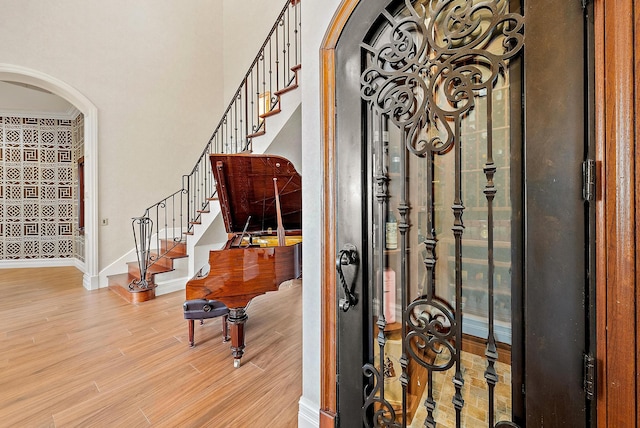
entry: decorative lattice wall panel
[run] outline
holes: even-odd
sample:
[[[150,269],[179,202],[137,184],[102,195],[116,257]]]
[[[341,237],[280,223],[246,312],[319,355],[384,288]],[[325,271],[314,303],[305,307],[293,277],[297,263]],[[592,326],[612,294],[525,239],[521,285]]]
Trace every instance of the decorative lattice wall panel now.
[[[74,148],[74,120],[38,119],[0,116],[0,259],[68,258],[73,257],[77,220],[77,178]]]

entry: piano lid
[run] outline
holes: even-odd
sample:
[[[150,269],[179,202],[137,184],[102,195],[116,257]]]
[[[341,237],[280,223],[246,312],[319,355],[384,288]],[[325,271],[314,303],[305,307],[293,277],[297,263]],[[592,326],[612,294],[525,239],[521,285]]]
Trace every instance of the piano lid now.
[[[244,230],[247,219],[251,217],[246,232],[261,232],[271,228],[275,233],[277,226],[274,180],[276,177],[278,188],[284,230],[301,230],[301,209],[302,205],[301,192],[301,178],[290,161],[283,157],[273,155],[237,154],[210,154],[210,160],[227,233],[240,233]]]

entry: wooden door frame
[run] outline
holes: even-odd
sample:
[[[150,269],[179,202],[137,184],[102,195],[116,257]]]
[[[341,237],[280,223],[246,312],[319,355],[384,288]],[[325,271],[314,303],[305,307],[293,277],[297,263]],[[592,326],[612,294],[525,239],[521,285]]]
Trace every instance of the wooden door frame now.
[[[639,84],[635,54],[640,51],[640,36],[636,31],[639,14],[636,9],[640,4],[639,0],[595,0],[595,49],[596,161],[599,168],[596,214],[596,259],[598,394],[598,427],[635,426],[639,423],[637,400],[640,394],[636,370],[637,356],[640,352],[637,328],[640,321],[636,307],[638,299],[638,268],[636,227],[638,220],[635,208],[638,203],[636,190],[640,182],[634,174],[638,159],[635,147],[639,128],[634,124],[637,114],[635,94]]]
[[[596,260],[597,400],[598,426],[635,426],[639,422],[637,402],[640,398],[640,383],[636,378],[637,356],[640,352],[639,330],[640,315],[636,309],[636,301],[640,301],[640,291],[637,286],[640,261],[636,255],[636,245],[640,245],[636,230],[639,220],[635,208],[640,192],[636,192],[640,182],[635,176],[635,167],[640,161],[636,155],[635,142],[640,133],[640,128],[634,125],[636,114],[635,88],[640,88],[636,72],[635,52],[640,52],[640,33],[633,31],[640,26],[640,11],[636,12],[634,6],[640,7],[640,0],[594,0],[595,70],[595,142],[598,171],[596,209]],[[343,0],[332,19],[320,49],[321,99],[321,122],[323,153],[323,208],[322,311],[320,428],[334,427],[337,410],[336,381],[336,296],[335,245],[336,191],[334,178],[336,173],[335,108],[335,49],[343,29],[360,0]]]

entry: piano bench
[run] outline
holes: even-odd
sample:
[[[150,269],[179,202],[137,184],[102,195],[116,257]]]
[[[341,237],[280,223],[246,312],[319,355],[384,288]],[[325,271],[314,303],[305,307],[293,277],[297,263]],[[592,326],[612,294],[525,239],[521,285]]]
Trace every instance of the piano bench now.
[[[223,342],[229,341],[228,326],[227,321],[229,310],[223,303],[215,300],[195,299],[195,300],[186,300],[183,305],[184,313],[184,318],[188,320],[189,330],[189,342],[191,347],[195,347],[194,332],[194,321],[199,319],[202,326],[204,320],[218,317],[222,317]]]

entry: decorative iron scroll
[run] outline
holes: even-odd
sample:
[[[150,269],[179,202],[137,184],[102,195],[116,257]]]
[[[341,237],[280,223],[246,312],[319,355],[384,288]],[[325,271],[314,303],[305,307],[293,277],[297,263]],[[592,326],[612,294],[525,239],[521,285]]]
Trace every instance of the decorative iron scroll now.
[[[373,384],[370,390],[365,390],[365,402],[363,406],[366,415],[368,409],[372,409],[373,413],[371,419],[363,417],[363,421],[366,428],[378,427],[399,428],[403,426],[397,422],[397,416],[393,407],[388,401],[384,399],[383,387],[384,381],[384,376],[373,364],[366,364],[363,368],[364,375],[369,378],[373,378]]]
[[[456,352],[452,343],[455,337],[455,319],[454,312],[447,302],[435,296],[427,295],[415,300],[406,308],[409,332],[406,337],[407,344],[406,351],[415,361],[432,371],[445,371],[452,367],[455,361],[454,357]],[[443,357],[432,362],[426,361],[418,354],[425,355],[427,351]],[[416,354],[416,350],[421,351]]]
[[[151,242],[153,231],[153,221],[147,217],[136,217],[132,219],[132,226],[134,237],[138,265],[140,272],[140,278],[132,280],[129,285],[129,289],[134,292],[139,292],[147,290],[154,287],[148,282],[148,267],[150,266],[152,258],[151,246]]]
[[[458,123],[457,119],[474,107],[474,93],[494,84],[499,72],[506,68],[505,61],[518,53],[524,44],[523,28],[524,20],[521,15],[504,12],[509,3],[503,0],[428,0],[429,10],[419,1],[417,11],[410,0],[405,0],[406,9],[411,14],[406,17],[393,17],[385,10],[383,15],[391,25],[388,41],[377,48],[364,43],[362,47],[370,53],[371,59],[368,66],[361,76],[361,97],[372,104],[383,114],[387,114],[397,126],[407,132],[407,148],[418,156],[428,152],[445,153],[453,147],[455,133],[450,122]],[[487,48],[501,42],[504,49],[502,53],[492,53]]]
[[[433,160],[435,155],[443,155],[455,149],[455,182],[453,210],[454,219],[456,308],[451,308],[447,302],[434,295],[434,289],[437,239],[434,230],[433,215],[428,215],[425,241],[426,256],[424,260],[427,282],[424,294],[409,304],[403,299],[403,354],[400,360],[403,372],[399,379],[403,387],[403,402],[406,398],[409,359],[426,368],[429,376],[427,398],[424,403],[427,413],[423,426],[435,427],[435,403],[433,391],[433,373],[447,371],[455,366],[453,405],[456,411],[456,426],[462,426],[461,415],[464,402],[461,392],[464,384],[460,357],[462,338],[462,236],[464,229],[462,217],[465,208],[462,200],[460,123],[465,116],[475,108],[476,97],[490,94],[500,75],[505,72],[509,60],[519,53],[524,43],[524,16],[508,12],[509,0],[405,0],[405,8],[395,16],[385,9],[380,16],[388,22],[372,45],[363,42],[366,69],[361,73],[361,97],[378,116],[389,118],[400,130],[403,145],[415,155],[426,158],[426,181],[433,182]],[[364,390],[363,421],[366,427],[407,427],[407,420],[384,397],[384,368],[367,363],[363,368],[364,374],[373,380]],[[496,169],[492,157],[492,141],[488,136],[486,169],[487,183],[485,192],[488,202],[489,224],[492,229],[493,178]],[[491,329],[487,351],[488,370],[485,374],[493,403],[493,389],[496,380],[494,366],[497,356],[493,334]],[[381,167],[373,177],[379,188],[376,194],[381,212],[385,211],[389,196],[385,187],[389,178]],[[383,314],[378,315],[378,338],[381,366],[383,366],[386,338],[384,330],[386,324]],[[406,247],[405,231],[410,227],[406,215],[411,206],[403,198],[399,211],[401,215],[403,254]],[[427,212],[433,209],[433,188],[427,192]],[[407,177],[403,152],[401,177]],[[436,360],[425,360],[425,354],[438,355]],[[489,426],[494,426],[494,414],[490,412]],[[491,280],[489,294],[493,298],[493,284]],[[491,237],[489,251],[493,253],[493,241]],[[502,421],[497,426],[513,423]],[[492,311],[488,322],[493,323]]]

